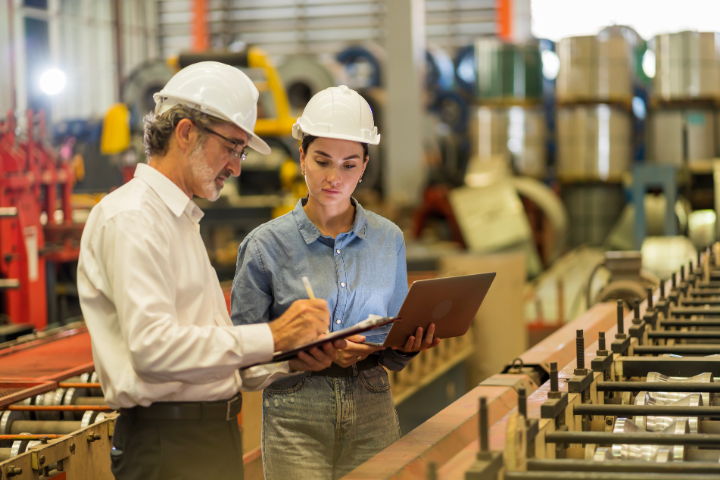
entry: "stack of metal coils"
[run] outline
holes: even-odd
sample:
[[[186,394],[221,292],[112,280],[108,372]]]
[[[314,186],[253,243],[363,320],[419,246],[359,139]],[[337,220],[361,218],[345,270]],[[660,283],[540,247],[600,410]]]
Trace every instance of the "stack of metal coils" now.
[[[655,106],[650,117],[648,158],[658,163],[678,166],[703,162],[717,157],[718,147],[716,139],[720,126],[717,116],[716,104],[720,99],[720,34],[709,32],[681,32],[656,36],[651,43],[655,56],[655,75],[653,85],[653,102]]]
[[[490,38],[482,38],[475,42],[476,69],[475,101],[472,108],[470,124],[473,158],[479,161],[504,159],[516,173],[543,179],[547,172],[546,149],[546,130],[544,113],[541,105],[542,95],[542,64],[539,45],[536,41],[520,44],[513,44]]]
[[[701,451],[696,448],[682,445],[680,440],[678,445],[639,445],[617,444],[610,447],[596,449],[595,460],[640,460],[660,463],[686,461],[719,460],[717,452]],[[632,419],[624,418],[617,418],[612,432],[618,434],[627,433],[650,432],[661,434],[679,435],[705,433],[703,419],[698,417],[675,417],[659,415],[636,416]],[[656,392],[640,391],[634,401],[634,405],[650,405],[684,407],[694,407],[711,406],[713,402],[713,395],[707,392],[698,393],[684,392]],[[647,382],[658,383],[709,383],[714,381],[711,373],[705,373],[691,377],[669,377],[652,371],[647,377]]]
[[[556,85],[557,111],[557,175],[563,186],[562,195],[570,217],[569,243],[571,247],[582,244],[599,245],[603,243],[621,212],[625,202],[621,185],[622,175],[629,170],[632,158],[633,138],[632,110],[635,46],[620,30],[608,29],[595,36],[568,37],[561,40],[557,48],[560,64]]]

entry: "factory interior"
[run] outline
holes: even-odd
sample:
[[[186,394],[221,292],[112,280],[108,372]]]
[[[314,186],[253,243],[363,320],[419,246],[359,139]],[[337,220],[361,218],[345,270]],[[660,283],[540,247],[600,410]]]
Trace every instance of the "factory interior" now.
[[[148,162],[143,136],[145,115],[155,110],[155,96],[180,70],[209,60],[240,69],[259,91],[254,133],[272,148],[268,156],[248,148],[240,176],[228,178],[217,200],[193,199],[204,214],[198,230],[231,314],[233,283],[242,241],[258,227],[292,212],[309,193],[293,128],[316,93],[345,84],[366,100],[383,142],[369,146],[367,167],[352,196],[363,208],[395,223],[404,237],[408,283],[492,272],[497,274],[468,331],[420,352],[400,371],[387,371],[401,437],[341,478],[349,480],[394,479],[666,479],[702,480],[720,476],[720,327],[720,3],[712,0],[75,0],[0,0],[0,203],[0,479],[112,480],[111,452],[118,411],[107,403],[93,360],[95,347],[83,315],[78,280],[81,237],[95,205],[133,180],[137,166]],[[244,479],[268,479],[262,451],[263,391],[243,391],[238,424],[242,437]]]

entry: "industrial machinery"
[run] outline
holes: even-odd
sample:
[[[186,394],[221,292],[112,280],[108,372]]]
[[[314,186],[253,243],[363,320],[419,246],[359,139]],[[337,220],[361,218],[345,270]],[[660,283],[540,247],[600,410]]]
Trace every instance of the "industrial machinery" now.
[[[720,373],[720,308],[720,245],[715,245],[654,290],[648,287],[645,301],[636,300],[627,315],[622,302],[598,305],[515,360],[503,373],[489,378],[458,401],[348,475],[346,479],[392,478],[491,479],[600,479],[629,480],[651,478],[710,479],[720,474],[720,408],[716,404],[716,395],[720,390],[713,381]],[[546,382],[535,390],[532,385],[536,379]]]
[[[0,341],[10,340],[35,328],[40,329],[48,324],[48,313],[56,312],[54,268],[59,264],[78,260],[79,242],[83,225],[73,223],[70,199],[74,182],[74,174],[70,163],[61,159],[47,144],[44,113],[27,112],[26,137],[17,137],[15,118],[11,111],[0,123],[0,313],[16,325],[12,327],[0,327]]]

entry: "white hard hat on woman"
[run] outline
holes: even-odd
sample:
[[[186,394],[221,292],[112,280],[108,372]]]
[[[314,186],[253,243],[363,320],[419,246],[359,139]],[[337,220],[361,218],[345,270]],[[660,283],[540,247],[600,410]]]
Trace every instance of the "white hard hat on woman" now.
[[[231,123],[237,126],[248,134],[250,147],[262,154],[271,153],[270,147],[259,137],[254,132],[257,115],[258,90],[248,76],[236,67],[212,61],[205,61],[188,66],[172,77],[161,91],[152,95],[156,103],[155,114],[160,115],[175,105],[182,104]]]
[[[307,104],[302,115],[293,126],[292,134],[295,139],[302,140],[304,135],[354,141],[374,145],[380,144],[380,136],[375,125],[371,108],[365,99],[355,91],[343,85],[338,87],[330,87],[316,94]]]

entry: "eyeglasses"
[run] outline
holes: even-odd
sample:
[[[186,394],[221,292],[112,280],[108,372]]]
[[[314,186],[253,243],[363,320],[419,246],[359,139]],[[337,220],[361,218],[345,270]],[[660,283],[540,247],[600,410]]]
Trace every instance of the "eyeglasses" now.
[[[240,150],[238,150],[241,146],[241,144],[222,135],[209,128],[200,125],[196,125],[201,129],[204,130],[221,138],[228,142],[233,144],[233,148],[228,148],[232,157],[238,159],[242,162],[246,160],[247,154],[247,147],[245,147]]]

